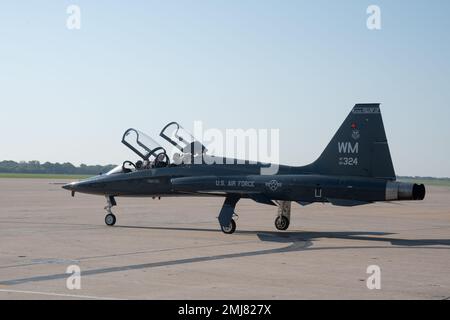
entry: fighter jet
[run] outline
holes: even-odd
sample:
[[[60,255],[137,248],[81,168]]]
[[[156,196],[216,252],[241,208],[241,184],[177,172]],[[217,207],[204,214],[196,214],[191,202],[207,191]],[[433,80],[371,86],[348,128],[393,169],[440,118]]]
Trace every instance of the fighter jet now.
[[[386,202],[406,200],[424,200],[426,191],[424,185],[396,181],[396,177],[384,128],[379,104],[356,104],[342,124],[321,155],[315,162],[305,166],[293,166],[279,165],[277,173],[268,175],[261,172],[271,164],[243,162],[231,159],[218,158],[208,154],[208,150],[176,122],[169,123],[160,133],[160,137],[178,151],[171,157],[165,148],[143,133],[135,129],[129,129],[123,134],[122,142],[140,158],[138,162],[126,161],[109,172],[85,180],[64,185],[63,188],[72,191],[72,196],[77,192],[105,196],[107,201],[105,223],[109,226],[115,225],[117,217],[111,212],[117,197],[151,197],[155,198],[181,196],[209,196],[224,197],[224,202],[217,217],[222,231],[228,235],[236,231],[235,208],[240,199],[251,199],[261,204],[277,206],[275,226],[278,230],[287,230],[290,223],[292,202],[304,206],[314,203],[330,203],[336,206],[358,206],[378,202]]]

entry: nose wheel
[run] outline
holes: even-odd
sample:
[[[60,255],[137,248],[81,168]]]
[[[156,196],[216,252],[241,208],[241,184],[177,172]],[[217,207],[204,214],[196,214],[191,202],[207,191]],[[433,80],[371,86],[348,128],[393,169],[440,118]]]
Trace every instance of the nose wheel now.
[[[105,216],[105,221],[106,225],[110,226],[114,226],[116,222],[116,216],[112,213],[110,213]]]

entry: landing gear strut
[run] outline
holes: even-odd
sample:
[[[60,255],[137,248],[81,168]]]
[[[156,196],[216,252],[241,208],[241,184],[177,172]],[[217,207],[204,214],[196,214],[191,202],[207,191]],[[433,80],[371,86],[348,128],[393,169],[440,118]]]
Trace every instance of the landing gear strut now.
[[[275,226],[278,230],[283,231],[287,230],[289,227],[290,223],[291,203],[290,201],[277,201],[278,207],[278,215],[276,219],[275,220]]]
[[[107,205],[104,209],[107,211],[107,215],[105,217],[105,221],[106,225],[110,226],[114,226],[116,222],[116,216],[112,213],[111,208],[116,205],[116,202],[113,196],[106,196],[107,201]]]

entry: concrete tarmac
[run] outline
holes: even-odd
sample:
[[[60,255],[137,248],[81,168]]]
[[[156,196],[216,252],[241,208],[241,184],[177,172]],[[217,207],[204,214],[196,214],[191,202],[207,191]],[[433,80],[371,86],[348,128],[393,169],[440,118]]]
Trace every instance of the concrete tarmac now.
[[[74,199],[60,185],[67,181],[31,179],[0,179],[0,299],[360,299],[450,299],[450,188],[428,186],[426,201],[420,202],[382,203],[353,208],[334,207],[328,204],[316,204],[305,207],[293,204],[291,226],[288,232],[278,232],[274,226],[276,207],[261,205],[249,200],[243,200],[236,206],[239,216],[237,233],[228,236],[221,232],[216,218],[223,202],[222,198],[164,198],[160,200],[117,198],[118,205],[113,210],[118,219],[115,227],[107,227],[104,223],[105,198],[79,194]],[[68,266],[78,266],[81,271],[81,289],[68,290],[67,283],[71,274],[66,273]],[[373,265],[380,267],[380,289],[368,290],[367,279],[372,275],[367,273],[367,268]],[[70,277],[69,285],[78,283]]]

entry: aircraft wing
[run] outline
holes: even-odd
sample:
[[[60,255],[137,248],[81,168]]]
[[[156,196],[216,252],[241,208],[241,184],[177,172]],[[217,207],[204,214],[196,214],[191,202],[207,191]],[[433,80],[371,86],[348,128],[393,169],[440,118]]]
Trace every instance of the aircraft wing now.
[[[263,176],[251,177],[244,177],[242,176],[230,177],[204,176],[198,177],[191,177],[173,178],[171,181],[173,187],[173,191],[194,194],[204,194],[222,196],[236,195],[240,197],[244,197],[249,198],[258,203],[275,206],[278,205],[266,194],[270,191],[274,191],[274,185],[278,187],[277,183],[273,184],[274,180]],[[302,203],[303,206],[310,203]]]
[[[261,192],[255,188],[255,184],[246,180],[244,182],[244,178],[240,178],[242,181],[238,178],[232,179],[228,177],[226,181],[220,177],[212,176],[199,176],[195,177],[189,177],[175,178],[171,179],[173,191],[191,193],[235,194],[256,194]],[[262,198],[258,198],[263,202]],[[235,183],[230,183],[231,180]]]
[[[269,194],[283,195],[282,183],[272,177],[262,176],[247,177],[243,176],[229,177],[205,176],[185,177],[171,179],[173,191],[194,194],[205,194],[222,196],[235,195],[252,199],[256,202],[269,205],[276,205]],[[364,205],[372,202],[347,199],[325,198],[321,200],[325,202],[327,201],[336,206],[351,207]],[[310,205],[313,201],[303,200],[295,201],[303,206]]]

